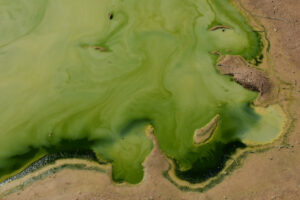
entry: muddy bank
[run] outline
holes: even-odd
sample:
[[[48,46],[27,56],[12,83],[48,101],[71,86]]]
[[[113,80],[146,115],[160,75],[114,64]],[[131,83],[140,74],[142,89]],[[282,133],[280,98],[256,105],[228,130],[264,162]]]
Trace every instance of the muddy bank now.
[[[243,87],[260,93],[260,97],[258,98],[262,98],[265,100],[269,98],[276,89],[275,87],[276,87],[263,71],[260,70],[256,68],[247,62],[246,60],[239,56],[235,56],[227,55],[225,56],[221,56],[217,65],[217,67],[221,74],[228,75],[232,76],[236,82],[237,82],[243,86]]]

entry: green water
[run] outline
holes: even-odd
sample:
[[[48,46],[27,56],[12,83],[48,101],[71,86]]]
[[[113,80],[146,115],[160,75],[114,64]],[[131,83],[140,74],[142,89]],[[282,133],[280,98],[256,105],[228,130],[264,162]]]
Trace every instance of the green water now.
[[[259,94],[243,88],[229,77],[220,75],[215,66],[218,57],[210,52],[217,51],[223,54],[241,55],[249,60],[259,58],[261,51],[261,44],[259,36],[247,23],[245,19],[228,0],[8,0],[0,0],[0,173],[3,178],[9,175],[36,157],[43,156],[52,149],[62,148],[61,141],[90,141],[87,147],[93,150],[98,158],[112,163],[114,180],[120,182],[139,183],[143,178],[143,168],[142,164],[153,148],[152,141],[145,135],[145,127],[150,124],[155,128],[155,134],[161,150],[176,163],[178,176],[183,179],[199,182],[209,175],[216,175],[228,157],[238,148],[245,147],[245,144],[268,143],[279,135],[284,117],[279,109],[271,107],[262,112],[257,112],[250,104]],[[194,132],[212,120],[218,113],[220,118],[217,128],[208,143],[196,146],[193,142]],[[231,29],[208,30],[217,25],[225,25]],[[30,154],[33,148],[35,153]]]

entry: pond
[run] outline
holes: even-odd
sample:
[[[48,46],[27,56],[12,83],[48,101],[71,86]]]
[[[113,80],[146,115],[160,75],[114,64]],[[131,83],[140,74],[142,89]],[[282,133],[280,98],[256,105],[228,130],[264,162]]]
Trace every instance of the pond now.
[[[248,145],[270,143],[279,136],[283,125],[284,116],[279,106],[270,106],[266,108],[255,107],[252,103],[260,93],[243,88],[229,76],[221,75],[216,66],[219,55],[240,55],[246,60],[255,60],[261,56],[263,46],[259,34],[249,26],[246,19],[229,0],[50,0],[11,0],[0,2],[0,173],[2,180],[16,173],[32,162],[52,152],[78,150],[76,149],[92,150],[99,160],[112,163],[112,178],[117,182],[139,183],[144,177],[143,163],[153,148],[153,142],[145,132],[150,124],[154,129],[154,135],[162,152],[174,162],[177,176],[192,183],[198,183],[218,174],[224,166],[227,160],[237,149],[244,148]],[[68,141],[68,145],[63,145],[62,141]],[[200,139],[196,137],[197,129]]]

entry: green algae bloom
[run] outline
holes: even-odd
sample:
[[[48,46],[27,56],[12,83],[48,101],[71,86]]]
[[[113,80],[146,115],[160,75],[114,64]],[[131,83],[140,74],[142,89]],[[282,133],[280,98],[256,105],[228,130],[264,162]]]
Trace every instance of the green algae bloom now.
[[[260,112],[250,104],[259,94],[245,89],[230,78],[219,73],[216,67],[218,56],[210,53],[216,51],[222,54],[240,55],[249,60],[254,59],[260,55],[262,46],[258,34],[248,25],[246,20],[229,0],[37,0],[11,0],[0,2],[0,174],[0,180],[15,173],[35,160],[54,151],[86,149],[93,150],[99,160],[112,163],[113,179],[118,182],[139,183],[143,178],[144,173],[142,164],[153,148],[153,144],[145,132],[147,126],[152,125],[160,148],[175,164],[178,177],[196,184],[218,174],[229,157],[238,148],[243,148],[250,144],[262,144],[270,142],[279,135],[284,116],[274,106]],[[215,116],[219,116],[209,139],[196,144],[193,138],[196,130],[206,126]]]

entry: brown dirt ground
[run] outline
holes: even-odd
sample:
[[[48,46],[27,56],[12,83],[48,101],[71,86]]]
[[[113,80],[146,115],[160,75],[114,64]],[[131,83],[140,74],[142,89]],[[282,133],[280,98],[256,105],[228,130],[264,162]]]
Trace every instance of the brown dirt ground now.
[[[260,92],[260,94],[259,98],[264,100],[261,101],[266,101],[270,98],[274,97],[273,92],[276,96],[277,95],[277,91],[271,91],[277,89],[271,82],[263,72],[263,71],[257,69],[253,66],[246,62],[243,58],[239,56],[225,55],[226,56],[221,56],[217,65],[217,68],[221,74],[228,75],[232,76],[236,82],[240,84],[244,87],[251,90]]]
[[[263,24],[267,31],[267,35],[271,43],[271,47],[269,56],[272,67],[271,73],[279,78],[283,82],[288,83],[280,85],[281,104],[286,107],[290,106],[290,114],[295,120],[291,131],[288,136],[287,141],[291,146],[288,148],[275,148],[263,153],[249,155],[245,160],[241,168],[237,169],[223,181],[211,189],[204,193],[188,192],[182,192],[179,190],[167,180],[161,176],[161,172],[167,169],[168,163],[160,153],[158,149],[155,149],[146,161],[146,172],[145,179],[141,184],[134,186],[130,186],[122,185],[117,187],[111,183],[110,177],[104,174],[91,171],[65,170],[42,180],[38,181],[18,192],[5,197],[5,200],[97,200],[116,200],[120,199],[137,200],[154,200],[158,199],[167,200],[218,200],[222,199],[241,200],[295,200],[300,199],[300,123],[298,119],[300,119],[300,38],[300,0],[240,0],[243,6]],[[289,90],[289,88],[293,88],[292,93],[292,99],[285,97]],[[0,191],[4,189],[0,187]]]

